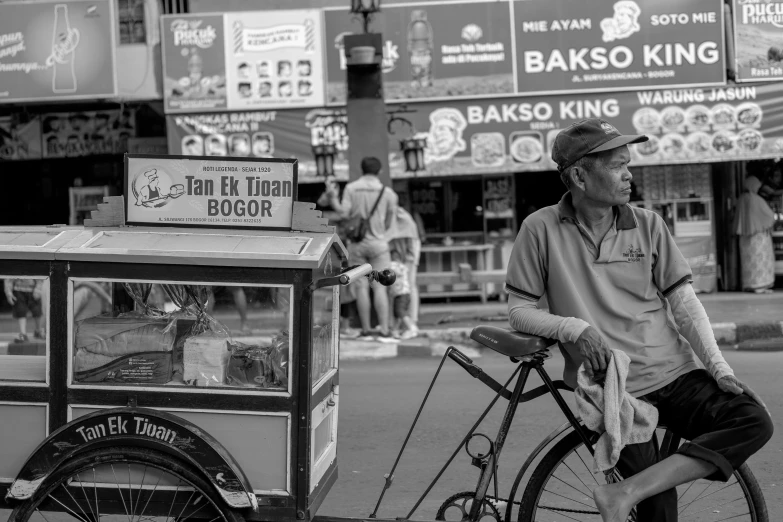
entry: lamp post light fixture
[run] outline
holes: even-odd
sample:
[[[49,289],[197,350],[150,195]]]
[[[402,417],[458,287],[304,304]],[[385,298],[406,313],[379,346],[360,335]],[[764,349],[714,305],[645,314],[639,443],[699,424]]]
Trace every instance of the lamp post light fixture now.
[[[337,150],[334,144],[319,144],[312,146],[312,150],[315,157],[316,168],[318,176],[325,177],[334,176],[334,161]]]
[[[426,170],[424,154],[427,144],[426,137],[415,137],[400,140],[400,148],[403,153],[407,172],[413,172],[414,174],[417,172]]]
[[[351,0],[351,8],[350,12],[357,15],[361,15],[363,18],[364,33],[369,33],[369,24],[373,15],[381,11],[381,0]]]

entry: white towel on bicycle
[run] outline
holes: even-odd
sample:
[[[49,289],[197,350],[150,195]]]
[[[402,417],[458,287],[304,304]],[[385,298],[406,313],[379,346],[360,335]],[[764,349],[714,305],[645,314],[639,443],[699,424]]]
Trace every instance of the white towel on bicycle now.
[[[594,471],[608,471],[616,465],[621,451],[626,445],[646,442],[651,439],[658,422],[658,411],[653,405],[635,398],[625,391],[625,386],[630,364],[628,355],[618,350],[613,350],[603,386],[593,381],[585,369],[584,364],[580,366],[577,375],[576,401],[581,418],[587,428],[601,435],[594,449]]]

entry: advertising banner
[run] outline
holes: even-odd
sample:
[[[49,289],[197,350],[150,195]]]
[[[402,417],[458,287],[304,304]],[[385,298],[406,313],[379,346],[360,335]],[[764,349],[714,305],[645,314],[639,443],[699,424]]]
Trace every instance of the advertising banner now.
[[[173,154],[262,158],[296,158],[298,162],[298,174],[301,181],[316,177],[316,169],[312,148],[314,144],[333,143],[339,154],[334,166],[338,176],[348,179],[347,154],[348,141],[346,127],[342,125],[330,125],[335,122],[346,122],[345,115],[336,115],[335,111],[323,109],[282,111],[256,111],[174,115],[167,115],[167,132],[169,153]]]
[[[736,82],[759,81],[775,81],[783,79],[783,0],[734,0],[732,8],[734,25],[735,59]]]
[[[126,220],[128,224],[154,224],[170,226],[175,225],[242,228],[290,229],[297,182],[296,160],[263,159],[243,160],[237,158],[209,159],[179,156],[175,157],[132,155],[126,157],[125,176]]]
[[[228,91],[228,104],[231,110],[273,107],[297,107],[323,105],[324,101],[321,14],[319,10],[277,11],[225,14],[225,31],[230,35],[231,46],[226,51],[226,71]]]
[[[165,110],[169,113],[304,107],[320,106],[324,104],[322,29],[322,16],[319,10],[275,10],[271,11],[192,15],[171,15],[162,17]]]
[[[27,115],[21,113],[0,117],[0,160],[27,160],[38,159],[42,158],[41,145],[41,121],[39,115]]]
[[[382,33],[384,40],[382,67],[386,100],[411,100],[513,94],[515,90],[513,69],[512,30],[509,1],[476,1],[461,3],[423,3],[384,6],[382,11],[372,18],[372,30]],[[346,58],[343,39],[346,34],[362,33],[361,19],[347,16],[344,9],[324,11],[327,61],[327,104],[341,104],[345,103],[345,84]]]
[[[587,2],[583,0],[526,0],[513,2],[517,55],[518,93],[554,93],[572,91],[587,92],[692,85],[704,86],[725,84],[723,0],[620,0],[616,2]]]
[[[576,95],[541,96],[415,104],[416,112],[405,115],[427,140],[425,155],[427,171],[417,173],[416,177],[555,170],[551,157],[552,142],[559,131],[572,123],[588,117],[604,118],[624,133],[642,133],[650,136],[650,141],[632,147],[633,165],[652,165],[728,161],[780,157],[783,153],[783,93],[773,84],[705,89],[683,89]],[[345,150],[349,145],[343,127],[330,124],[342,117],[327,109],[167,116],[170,153],[257,156],[268,154],[281,158],[297,158],[301,163],[300,174],[303,181],[316,175],[311,144],[334,143],[340,153],[335,162],[337,177],[348,178]],[[389,165],[392,178],[409,177],[399,145],[400,136],[391,133]]]
[[[0,3],[0,103],[6,103],[112,97],[117,93],[115,74],[115,42],[114,29],[116,22],[112,0],[65,0],[53,2]]]
[[[227,108],[226,75],[224,42],[225,38],[223,15],[178,15],[161,17],[161,45],[163,57],[164,81],[164,108],[166,112],[200,111]]]
[[[45,114],[41,116],[42,122],[42,139],[43,158],[58,158],[105,154],[120,154],[128,151],[128,139],[136,136],[135,119],[135,109],[126,109],[122,110],[87,111]]]

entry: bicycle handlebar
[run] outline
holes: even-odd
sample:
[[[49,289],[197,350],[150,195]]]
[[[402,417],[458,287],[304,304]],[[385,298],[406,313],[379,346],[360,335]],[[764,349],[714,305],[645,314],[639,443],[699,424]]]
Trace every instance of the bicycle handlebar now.
[[[373,270],[371,264],[364,264],[346,268],[340,276],[322,278],[311,283],[308,287],[312,291],[320,288],[337,285],[348,285],[366,276],[371,281],[376,281],[384,286],[391,286],[396,280],[396,275],[393,270],[389,269],[378,271]]]

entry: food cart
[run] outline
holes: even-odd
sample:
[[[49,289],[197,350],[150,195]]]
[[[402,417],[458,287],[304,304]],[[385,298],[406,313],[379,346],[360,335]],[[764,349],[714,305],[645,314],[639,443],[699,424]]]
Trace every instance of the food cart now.
[[[311,204],[296,202],[296,161],[127,155],[125,197],[107,199],[82,227],[8,227],[0,229],[0,278],[35,280],[46,316],[45,350],[40,354],[0,355],[0,496],[16,520],[49,520],[46,510],[69,513],[79,520],[101,520],[101,513],[135,514],[138,518],[292,520],[309,520],[337,478],[336,444],[339,401],[339,285],[370,273],[369,264],[344,272],[345,247]],[[261,327],[249,333],[232,331],[209,314],[210,288],[237,286],[265,289],[273,297],[255,314]],[[106,303],[84,314],[83,300],[103,289]],[[156,293],[165,296],[167,307],[156,306],[149,297]]]

